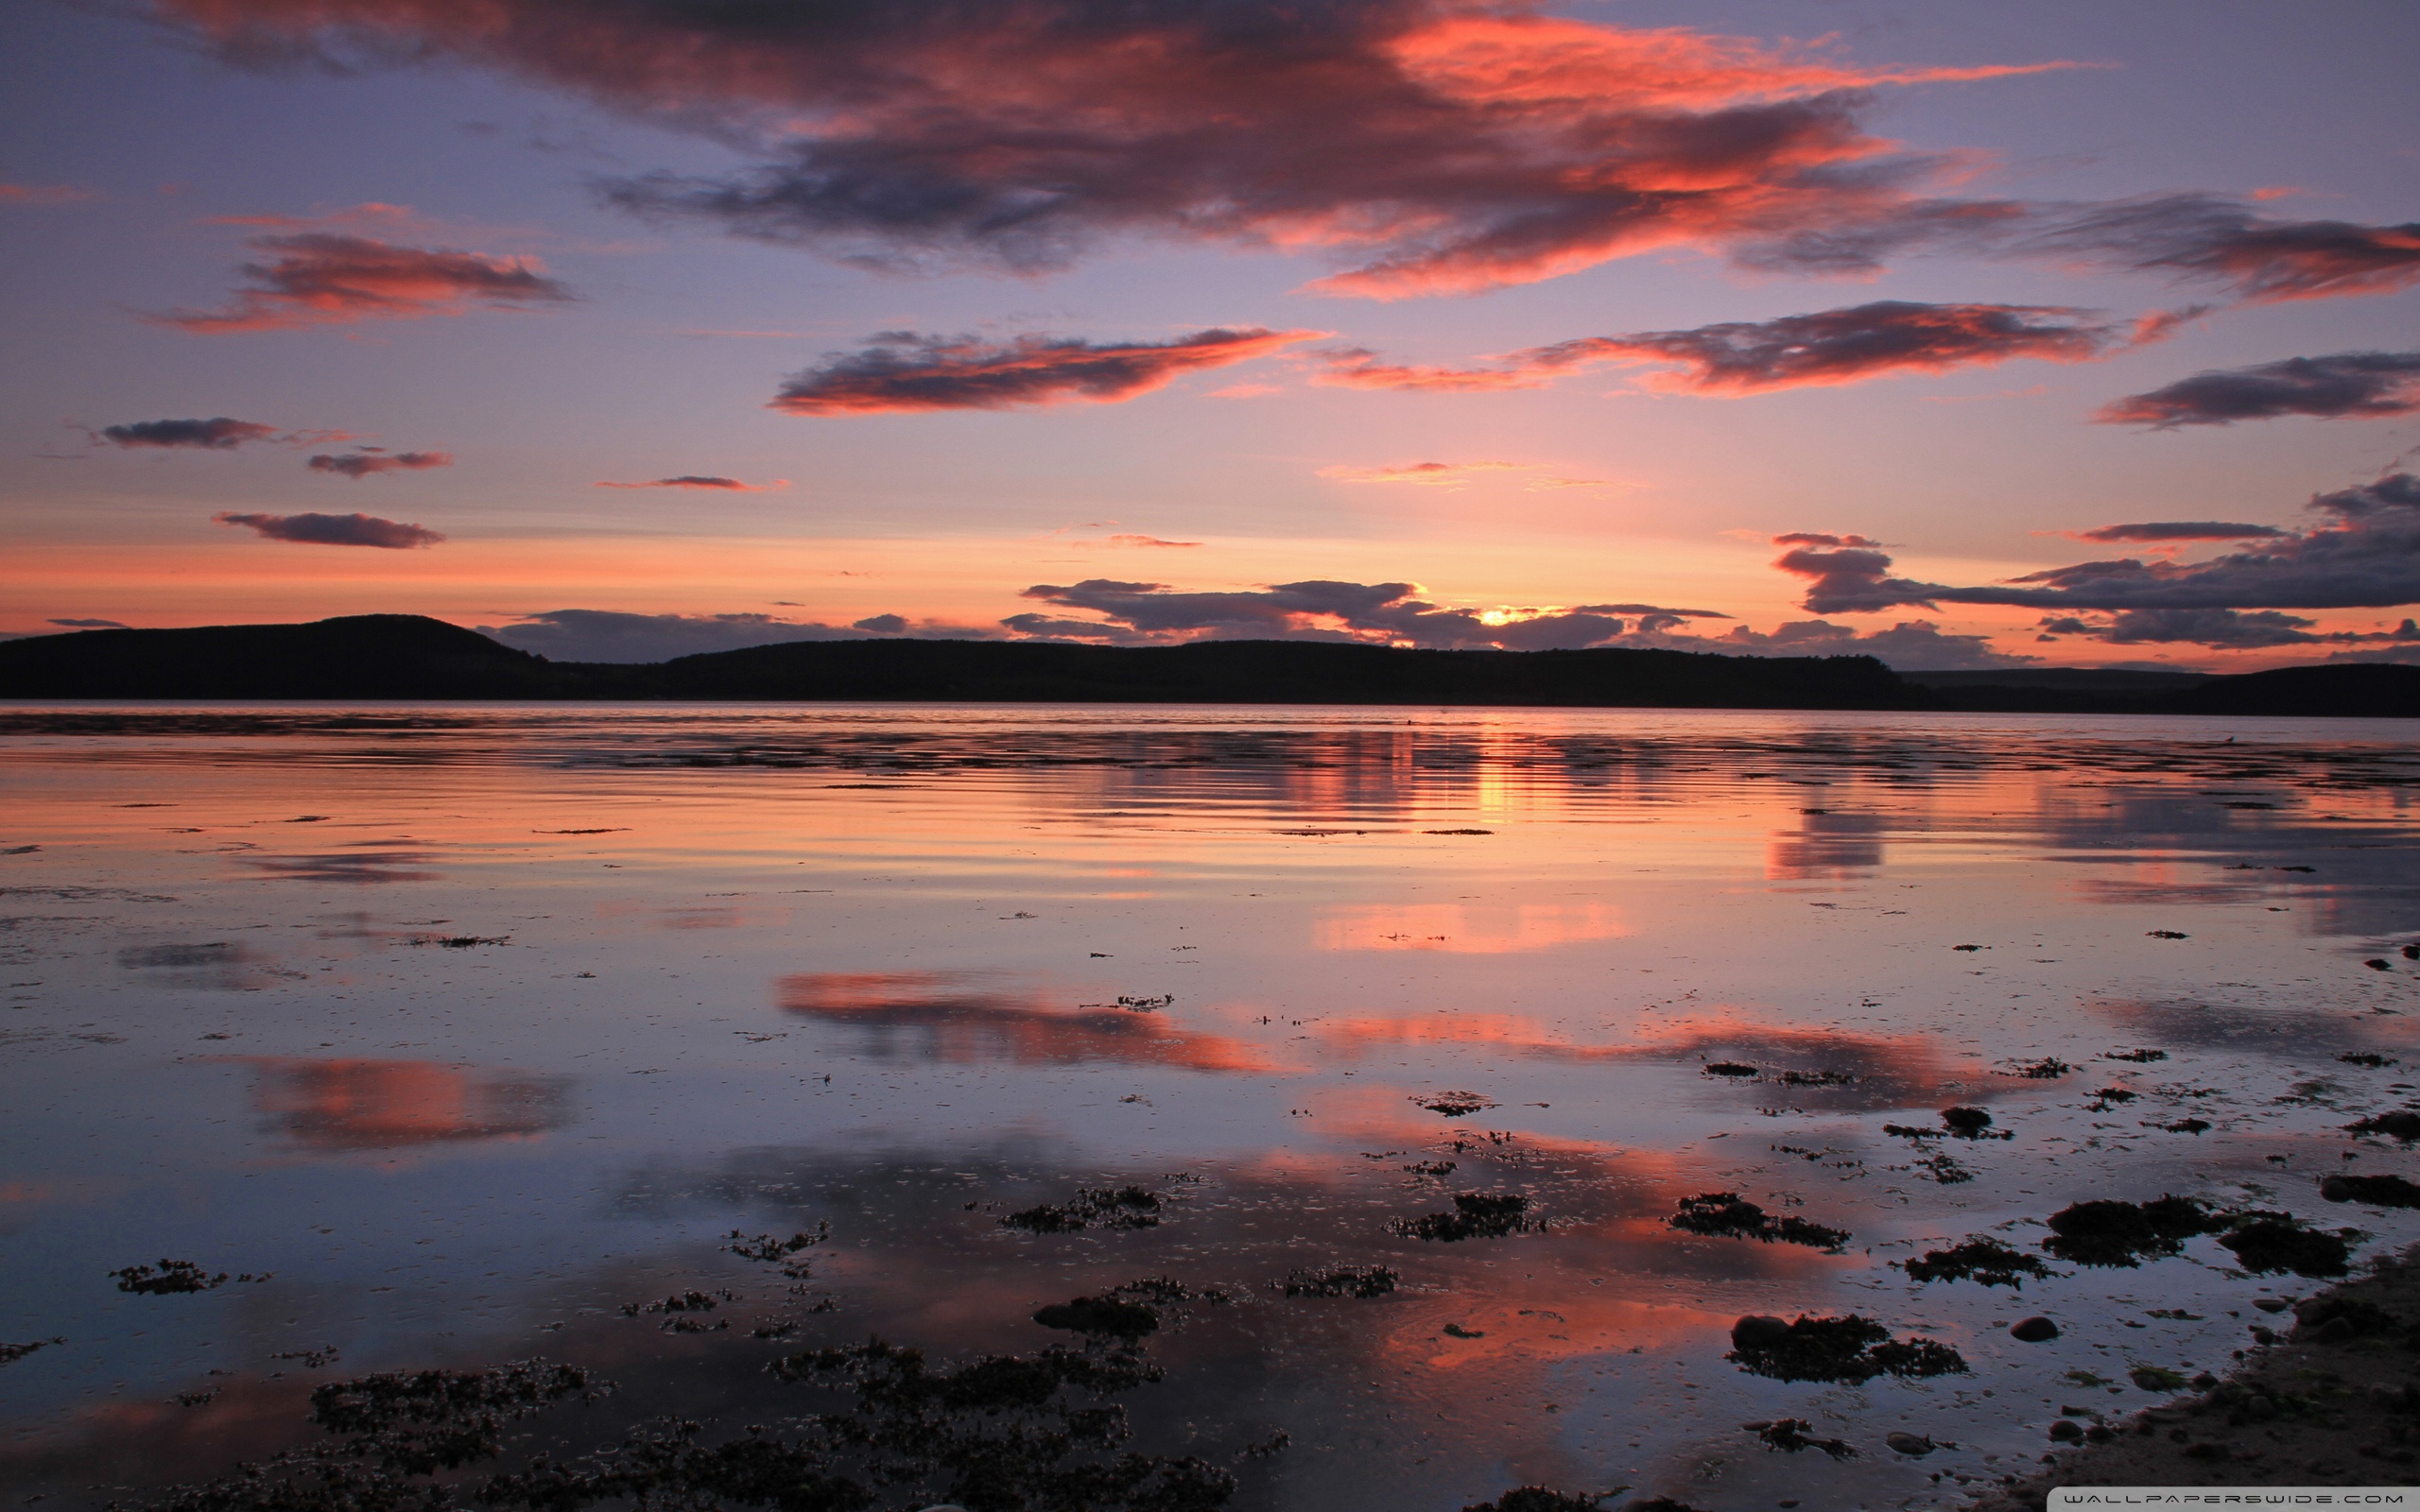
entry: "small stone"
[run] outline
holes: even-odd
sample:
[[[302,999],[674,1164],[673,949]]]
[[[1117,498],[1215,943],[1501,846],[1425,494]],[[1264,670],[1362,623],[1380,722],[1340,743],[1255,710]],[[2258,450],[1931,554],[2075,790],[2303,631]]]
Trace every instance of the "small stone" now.
[[[2048,1434],[2051,1438],[2065,1442],[2081,1441],[2083,1436],[2083,1429],[2073,1419],[2062,1418],[2050,1425]]]
[[[1790,1342],[1790,1324],[1776,1316],[1753,1314],[1740,1317],[1735,1324],[1731,1336],[1735,1349],[1747,1349],[1776,1347]]]
[[[2261,1311],[2273,1314],[2285,1311],[2290,1304],[2287,1299],[2268,1297],[2255,1298],[2253,1305]]]
[[[1885,1444],[1893,1452],[1912,1457],[1921,1457],[1933,1452],[1938,1446],[1927,1435],[1919,1435],[1900,1431],[1894,1431],[1886,1435]]]
[[[2009,1333],[2019,1342],[2033,1343],[2047,1342],[2060,1336],[2060,1329],[2047,1316],[2033,1315],[2020,1320],[2010,1327]]]

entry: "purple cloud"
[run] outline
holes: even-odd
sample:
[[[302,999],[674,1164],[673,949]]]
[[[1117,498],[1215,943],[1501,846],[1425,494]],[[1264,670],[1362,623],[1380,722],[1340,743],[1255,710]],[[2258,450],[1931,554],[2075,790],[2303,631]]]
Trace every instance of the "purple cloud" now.
[[[336,515],[320,513],[281,514],[226,512],[216,514],[213,520],[220,524],[249,526],[266,539],[302,543],[402,549],[428,546],[444,541],[443,535],[413,524],[402,524],[365,514]]]

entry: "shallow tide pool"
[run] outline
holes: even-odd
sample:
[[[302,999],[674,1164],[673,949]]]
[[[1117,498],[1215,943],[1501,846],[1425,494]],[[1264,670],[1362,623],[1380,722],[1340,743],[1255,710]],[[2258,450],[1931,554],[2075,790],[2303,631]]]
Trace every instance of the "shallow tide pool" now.
[[[1192,1506],[1451,1512],[1525,1484],[1719,1508],[1944,1506],[2039,1459],[2051,1423],[2130,1412],[2249,1347],[2256,1299],[2307,1296],[2325,1277],[2254,1268],[2223,1225],[2258,1211],[2342,1239],[2352,1261],[2420,1240],[2420,1211],[2323,1199],[2328,1175],[2420,1177],[2411,1143],[2347,1126],[2420,1102],[2420,751],[2404,722],[1289,708],[146,706],[0,709],[1,1344],[52,1342],[0,1366],[0,1478],[58,1508],[137,1501],[314,1441],[310,1392],[376,1371],[563,1361],[617,1389],[523,1418],[502,1462],[580,1455],[669,1414],[710,1448],[853,1400],[784,1362],[880,1339],[954,1369],[989,1354],[1112,1363],[1125,1424],[1079,1432],[1064,1462],[1197,1460]],[[1935,1350],[1926,1370],[1783,1381],[1732,1339],[1741,1316],[1855,1316]],[[2044,1221],[2073,1203],[2198,1197],[2211,1227],[2128,1267],[2060,1259]],[[1982,1237],[2041,1261],[2020,1287],[1910,1276],[1907,1262]],[[1034,1313],[1122,1287],[1125,1328],[1049,1328]],[[864,1505],[921,1508],[953,1490],[908,1457]],[[112,1271],[195,1264],[201,1291],[124,1290]],[[996,1435],[1017,1418],[977,1401],[947,1431]],[[2019,1343],[2008,1325],[2039,1314],[2058,1337]]]

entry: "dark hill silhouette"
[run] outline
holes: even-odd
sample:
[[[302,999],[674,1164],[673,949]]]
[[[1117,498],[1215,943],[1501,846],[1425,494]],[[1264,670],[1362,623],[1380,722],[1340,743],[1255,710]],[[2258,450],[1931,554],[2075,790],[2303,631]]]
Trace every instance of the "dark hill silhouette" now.
[[[173,629],[97,629],[0,643],[0,697],[61,699],[410,699],[552,697],[558,678],[546,662],[470,630],[424,616],[382,614],[342,617],[298,625],[248,625]]]
[[[645,664],[553,662],[441,621],[410,615],[363,615],[302,624],[79,632],[0,642],[0,697],[22,699],[322,700],[327,699],[862,700],[1273,703],[2000,711],[2420,717],[2420,667],[2346,664],[2210,678],[2051,676],[2062,669],[2014,670],[1999,683],[1981,674],[1895,674],[1872,657],[1756,658],[1633,648],[1531,652],[1412,650],[1307,641],[1216,641],[1168,647],[1118,647],[974,641],[870,640],[787,643]]]
[[[1303,641],[1214,641],[1171,647],[1123,647],[956,641],[884,640],[787,644],[683,658],[653,668],[671,696],[715,698],[1293,703],[1824,708],[1917,708],[1924,697],[1872,657],[1759,659],[1651,650],[1585,650],[1524,653],[1422,650]]]

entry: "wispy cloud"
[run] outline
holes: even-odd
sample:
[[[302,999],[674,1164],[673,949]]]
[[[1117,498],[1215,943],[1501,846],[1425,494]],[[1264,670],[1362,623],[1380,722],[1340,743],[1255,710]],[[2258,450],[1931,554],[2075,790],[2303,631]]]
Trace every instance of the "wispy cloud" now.
[[[1512,472],[1537,471],[1541,464],[1524,464],[1495,460],[1447,462],[1431,460],[1398,466],[1357,467],[1340,464],[1318,469],[1317,476],[1341,481],[1367,484],[1402,484],[1455,490],[1464,487],[1475,475],[1493,472]]]
[[[2396,352],[2367,351],[2288,359],[2234,369],[2207,370],[2152,391],[2124,397],[2103,407],[2094,418],[2104,423],[2135,424],[2162,430],[2292,416],[2367,419],[2391,418],[2420,412],[2420,352]]]
[[[2222,541],[2227,541],[2287,538],[2292,533],[2274,526],[2243,523],[2203,521],[2199,522],[2151,522],[2117,524],[2073,533],[2074,539],[2099,542],[2175,542]]]
[[[790,480],[779,477],[764,484],[750,484],[735,478],[715,475],[684,474],[639,482],[599,481],[592,486],[616,490],[669,489],[749,492],[770,491],[787,488]]]
[[[444,541],[443,535],[413,524],[403,524],[361,513],[343,515],[306,513],[288,515],[223,511],[212,517],[216,524],[249,527],[267,539],[298,543],[401,549],[429,546]]]
[[[109,425],[98,430],[98,438],[123,448],[233,450],[250,442],[282,439],[280,427],[224,417],[210,419],[164,420]]]
[[[0,207],[41,207],[93,200],[100,197],[95,191],[60,185],[37,186],[0,182]]]
[[[564,303],[576,298],[566,286],[546,275],[537,259],[408,247],[337,232],[310,231],[252,238],[249,245],[265,259],[241,265],[247,282],[217,310],[182,310],[144,315],[147,321],[197,334],[248,333],[460,315],[475,305],[527,308]]]
[[[1485,392],[1539,387],[1547,381],[1547,375],[1530,369],[1457,368],[1384,362],[1368,348],[1346,347],[1323,350],[1310,354],[1325,366],[1310,377],[1313,384],[1323,387],[1422,392]]]
[[[1723,322],[1688,329],[1574,339],[1511,354],[1508,361],[1528,371],[1548,373],[1611,364],[1671,364],[1680,370],[1649,378],[1647,387],[1716,394],[1744,394],[1797,387],[1841,385],[1907,372],[1935,373],[2024,358],[2067,362],[2091,361],[2136,339],[2136,328],[2071,308],[1888,301],[1756,322]]]
[[[1117,403],[1158,389],[1186,374],[1237,364],[1323,335],[1318,332],[1213,328],[1158,343],[1102,343],[1030,335],[994,344],[970,335],[943,336],[894,331],[876,335],[859,352],[833,355],[822,365],[787,379],[770,407],[787,414],[814,416],[856,415],[1038,406],[1072,403]]]
[[[311,471],[327,472],[355,481],[391,472],[422,471],[448,467],[454,464],[454,457],[449,454],[439,452],[414,452],[388,453],[376,448],[366,448],[356,453],[341,455],[314,455],[307,459],[306,466]]]

